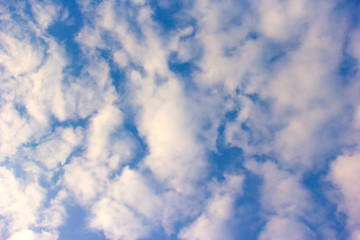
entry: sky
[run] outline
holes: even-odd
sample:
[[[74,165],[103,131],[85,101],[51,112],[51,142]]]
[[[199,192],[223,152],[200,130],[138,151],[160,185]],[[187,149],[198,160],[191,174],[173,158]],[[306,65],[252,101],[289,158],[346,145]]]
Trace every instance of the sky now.
[[[360,0],[72,0],[0,0],[0,239],[23,240],[242,240],[360,240]]]

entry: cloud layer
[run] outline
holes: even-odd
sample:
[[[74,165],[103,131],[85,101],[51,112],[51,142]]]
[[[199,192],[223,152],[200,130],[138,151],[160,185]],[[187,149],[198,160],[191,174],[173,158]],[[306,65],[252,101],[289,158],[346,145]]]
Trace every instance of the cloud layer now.
[[[58,2],[30,0],[25,2],[13,1],[0,5],[0,196],[0,239],[50,239],[85,238],[91,234],[93,239],[214,239],[277,239],[360,239],[360,193],[356,185],[360,180],[360,97],[359,68],[360,54],[359,7],[357,1],[310,1],[306,0],[236,1],[231,0],[161,1],[134,0],[78,1]],[[72,218],[81,219],[76,227]],[[83,213],[75,217],[74,208]]]

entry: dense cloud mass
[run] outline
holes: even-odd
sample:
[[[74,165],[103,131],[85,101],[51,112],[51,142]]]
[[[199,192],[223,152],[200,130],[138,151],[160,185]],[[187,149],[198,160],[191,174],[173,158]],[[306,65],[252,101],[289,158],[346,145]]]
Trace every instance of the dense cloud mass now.
[[[65,1],[15,0],[0,2],[0,239],[19,240],[123,239],[252,240],[360,239],[360,57],[360,3],[356,0],[253,0],[183,0],[73,0]]]

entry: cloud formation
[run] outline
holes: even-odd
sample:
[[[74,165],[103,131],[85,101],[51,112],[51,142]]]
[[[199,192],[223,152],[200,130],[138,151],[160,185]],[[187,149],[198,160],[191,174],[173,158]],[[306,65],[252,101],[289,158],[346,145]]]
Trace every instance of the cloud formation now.
[[[359,156],[360,113],[359,82],[360,41],[358,6],[357,2],[292,0],[220,1],[208,0],[186,1],[111,0],[99,1],[71,1],[63,2],[33,0],[25,2],[17,1],[0,3],[0,196],[0,239],[55,239],[80,238],[105,239],[311,239],[360,239],[360,233],[360,193],[355,185],[360,181]]]

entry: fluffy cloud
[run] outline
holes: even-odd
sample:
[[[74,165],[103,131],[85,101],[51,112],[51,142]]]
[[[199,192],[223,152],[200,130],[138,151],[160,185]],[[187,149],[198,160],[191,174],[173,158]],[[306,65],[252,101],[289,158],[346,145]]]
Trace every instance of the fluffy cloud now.
[[[43,226],[41,216],[42,209],[45,199],[45,191],[37,182],[27,183],[22,180],[15,177],[12,171],[9,170],[4,167],[0,167],[0,180],[1,178],[0,191],[2,197],[0,201],[1,224],[2,228],[0,232],[0,236],[5,239],[57,239],[57,232],[53,230],[49,232],[45,231],[38,232],[33,229],[35,227]],[[50,226],[48,222],[44,224]],[[55,214],[54,210],[51,214]],[[54,227],[57,227],[56,222]]]
[[[315,238],[315,234],[307,225],[316,220],[312,218],[312,212],[314,209],[313,201],[309,193],[301,183],[301,178],[291,174],[285,170],[281,170],[272,162],[259,163],[252,161],[247,161],[246,167],[263,178],[263,185],[261,188],[261,205],[267,215],[267,222],[258,239],[286,239],[290,237],[296,239],[311,239]]]
[[[226,179],[223,183],[212,186],[212,196],[209,200],[204,211],[190,226],[185,228],[180,232],[179,237],[182,239],[205,239],[218,240],[226,238],[227,239],[233,239],[229,225],[230,221],[234,216],[234,203],[237,196],[238,198],[242,191],[243,180],[243,176],[239,175],[226,175]]]
[[[18,39],[15,37],[1,32],[2,45],[2,49],[6,51],[2,51],[2,59],[0,60],[3,67],[4,67],[5,73],[8,72],[14,76],[18,76],[22,74],[27,73],[33,70],[40,65],[44,56],[44,51],[37,46],[32,45],[29,39]]]
[[[100,200],[93,205],[92,210],[93,217],[90,222],[90,226],[96,229],[103,229],[107,237],[111,239],[119,239],[123,238],[132,239],[136,239],[147,236],[151,232],[152,226],[157,226],[156,222],[161,219],[161,213],[160,209],[161,203],[159,198],[147,184],[145,179],[138,173],[126,167],[123,170],[122,174],[111,183],[106,194],[100,198]],[[120,218],[117,216],[123,216]]]
[[[1,137],[1,161],[6,162],[1,167],[1,207],[0,211],[1,219],[1,238],[8,239],[57,239],[58,235],[57,229],[64,221],[66,214],[63,204],[66,195],[63,191],[59,193],[54,189],[45,189],[44,182],[49,183],[57,171],[56,167],[63,165],[74,148],[79,142],[81,137],[78,128],[75,132],[72,128],[56,128],[51,134],[50,123],[51,114],[61,122],[67,119],[62,88],[62,71],[66,64],[62,49],[54,40],[45,35],[40,34],[38,26],[25,15],[21,4],[12,9],[19,18],[27,22],[21,25],[12,17],[2,19],[4,26],[1,30],[1,98],[0,125]],[[52,199],[48,194],[48,190],[54,191]]]
[[[271,211],[281,216],[287,216],[300,215],[304,214],[306,210],[309,210],[309,205],[311,204],[311,200],[309,195],[306,190],[302,187],[300,183],[300,179],[285,171],[280,170],[274,163],[268,162],[261,164],[253,162],[248,162],[246,166],[252,171],[260,175],[264,178],[264,183],[262,190],[263,197],[261,201],[264,208],[271,213]]]
[[[182,185],[189,181],[193,181],[201,177],[201,168],[205,168],[205,164],[202,159],[202,150],[197,141],[194,132],[194,122],[191,122],[191,115],[186,113],[186,100],[183,98],[181,85],[174,79],[167,79],[161,86],[155,87],[154,80],[146,78],[143,80],[139,74],[133,73],[132,78],[136,87],[140,87],[136,93],[139,97],[139,101],[142,107],[142,112],[140,112],[139,125],[139,131],[147,138],[150,154],[145,160],[145,163],[152,171],[159,180],[168,182],[173,187],[178,188],[178,191],[186,191],[189,186],[185,188]],[[146,82],[150,83],[147,86]]]
[[[67,159],[73,151],[74,148],[80,143],[81,139],[81,130],[76,128],[75,132],[72,128],[66,128],[64,129],[58,128],[55,133],[53,133],[50,137],[37,146],[33,154],[33,158],[37,161],[39,161],[43,164],[49,169],[53,169],[60,165],[64,165]]]
[[[46,29],[58,16],[58,12],[59,14],[60,7],[53,3],[44,1],[30,1],[31,7],[31,9],[34,14],[36,20],[38,24],[41,28]]]
[[[360,203],[360,192],[358,188],[354,187],[359,180],[360,169],[359,164],[360,155],[358,151],[354,152],[356,153],[342,155],[337,158],[331,165],[331,171],[329,175],[329,179],[336,185],[336,189],[338,196],[339,206],[338,210],[346,213],[348,217],[347,222],[347,226],[351,234],[351,239],[359,239],[360,235],[360,212],[357,207]]]
[[[61,239],[60,225],[66,225],[67,205],[76,203],[85,213],[88,231],[102,231],[108,239],[178,238],[185,239],[237,239],[245,226],[257,239],[334,239],[347,237],[340,227],[346,228],[350,239],[359,239],[359,214],[357,210],[360,194],[354,186],[359,181],[358,154],[360,112],[358,92],[359,33],[350,19],[351,7],[332,1],[311,2],[306,0],[272,1],[215,1],[211,0],[183,1],[79,1],[60,3],[31,0],[25,4],[7,3],[0,7],[0,133],[0,202],[0,237],[7,239]],[[337,204],[339,211],[347,215],[346,224],[339,220],[331,204]],[[240,209],[253,205],[260,209],[249,213]],[[317,175],[311,187],[307,182],[312,173]],[[251,214],[256,223],[246,223],[247,214]],[[329,182],[334,189],[328,189],[323,186]],[[321,182],[325,171],[327,183]]]
[[[296,240],[307,239],[315,239],[315,235],[310,228],[296,220],[276,216],[271,218],[267,223],[264,230],[261,233],[259,237],[260,240],[264,240],[287,239],[292,239]]]

